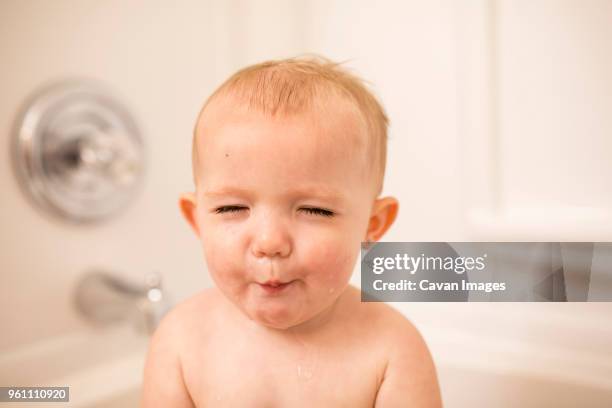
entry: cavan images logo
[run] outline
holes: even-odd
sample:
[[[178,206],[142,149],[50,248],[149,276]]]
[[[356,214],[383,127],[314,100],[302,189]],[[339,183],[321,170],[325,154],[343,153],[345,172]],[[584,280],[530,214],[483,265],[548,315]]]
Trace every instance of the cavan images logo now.
[[[384,242],[362,247],[361,268],[362,301],[569,301],[612,301],[612,243],[562,243],[522,242],[460,243],[431,242],[423,243],[392,242]]]

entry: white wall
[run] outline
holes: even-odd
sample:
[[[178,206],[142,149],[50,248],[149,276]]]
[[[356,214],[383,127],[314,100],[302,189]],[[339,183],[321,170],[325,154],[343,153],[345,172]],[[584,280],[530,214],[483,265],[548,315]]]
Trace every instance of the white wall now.
[[[141,279],[146,272],[157,271],[163,274],[168,292],[176,297],[183,297],[209,283],[200,249],[190,230],[180,217],[178,206],[178,194],[192,188],[190,158],[191,136],[194,120],[203,100],[226,74],[219,62],[227,59],[228,51],[216,48],[213,20],[215,3],[194,1],[171,5],[167,2],[126,2],[122,1],[88,2],[64,0],[55,2],[37,1],[3,1],[0,5],[0,57],[2,64],[0,111],[0,135],[3,158],[0,162],[1,196],[0,271],[0,320],[4,328],[0,337],[0,350],[7,350],[51,336],[80,330],[86,325],[75,313],[71,298],[72,290],[78,279],[88,268],[95,267],[116,271],[136,280]],[[74,226],[49,217],[35,209],[20,190],[10,166],[8,146],[15,115],[26,97],[44,82],[72,76],[86,76],[102,80],[121,96],[139,122],[148,148],[149,167],[144,189],[129,208],[115,219],[93,226]]]

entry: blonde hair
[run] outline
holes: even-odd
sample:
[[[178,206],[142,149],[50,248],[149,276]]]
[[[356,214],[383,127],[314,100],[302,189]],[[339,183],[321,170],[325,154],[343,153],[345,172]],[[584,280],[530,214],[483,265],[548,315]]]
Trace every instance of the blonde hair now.
[[[382,192],[386,161],[387,130],[389,121],[384,109],[362,79],[340,66],[341,64],[320,56],[315,55],[279,60],[272,60],[249,66],[238,71],[223,83],[208,99],[201,110],[194,131],[192,150],[193,173],[197,189],[197,170],[198,164],[197,134],[198,124],[205,109],[214,100],[222,96],[231,95],[232,100],[271,116],[279,114],[288,115],[302,113],[320,107],[322,101],[334,96],[344,98],[355,106],[366,124],[373,168],[376,178],[376,196]]]

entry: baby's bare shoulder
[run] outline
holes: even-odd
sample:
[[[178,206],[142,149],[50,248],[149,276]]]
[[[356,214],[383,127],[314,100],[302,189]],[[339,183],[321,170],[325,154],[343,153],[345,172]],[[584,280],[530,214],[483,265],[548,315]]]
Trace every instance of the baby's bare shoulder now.
[[[387,304],[377,303],[370,311],[375,318],[371,319],[377,322],[378,334],[382,340],[385,353],[386,365],[376,401],[376,407],[393,407],[402,405],[409,399],[414,406],[425,407],[441,407],[440,394],[436,371],[431,353],[423,337],[417,328],[401,313]]]
[[[362,302],[359,307],[358,319],[362,322],[368,322],[364,326],[378,338],[381,343],[380,346],[388,350],[389,359],[397,358],[398,354],[402,354],[411,353],[414,358],[418,355],[429,357],[429,351],[421,334],[415,325],[405,316],[398,310],[383,302]]]
[[[385,338],[391,343],[395,343],[399,342],[403,344],[407,341],[411,343],[421,341],[422,338],[418,330],[410,320],[396,309],[385,303],[378,302],[372,304],[370,311],[371,318],[377,322],[379,331],[385,334]]]
[[[177,347],[182,346],[186,346],[190,339],[203,336],[210,328],[215,317],[219,302],[219,295],[214,287],[203,290],[192,296],[176,304],[163,318],[155,334],[160,337],[171,337],[174,341]]]
[[[202,290],[195,294],[185,299],[174,306],[168,314],[169,317],[174,320],[179,320],[184,323],[194,317],[195,314],[199,314],[201,317],[209,314],[202,313],[203,309],[211,307],[214,308],[219,299],[219,294],[217,288],[208,288]]]
[[[349,301],[347,301],[349,313],[352,316],[355,323],[359,324],[371,332],[376,332],[378,337],[382,337],[387,341],[394,342],[399,341],[403,342],[409,339],[418,340],[420,336],[419,332],[412,322],[396,309],[383,302],[361,302],[360,293],[359,289],[351,286],[349,289]],[[379,336],[380,333],[384,333],[384,336]]]
[[[432,357],[422,335],[412,322],[396,309],[382,302],[360,302],[359,289],[351,289],[350,302],[352,313],[352,324],[361,326],[360,331],[374,342],[375,349],[381,351],[380,357],[384,366],[375,406],[383,408],[387,407],[404,406],[407,401],[411,401],[411,406],[428,407],[441,407],[441,402],[437,376]]]
[[[177,304],[174,309],[178,319],[184,324],[193,324],[194,321],[203,321],[205,322],[216,316],[215,312],[218,308],[220,304],[222,295],[217,288],[213,287],[204,289],[190,297]]]
[[[189,392],[187,380],[184,375],[183,364],[184,357],[189,355],[194,339],[202,337],[207,328],[206,318],[197,320],[199,310],[202,317],[201,310],[211,306],[214,311],[215,294],[210,290],[205,290],[183,301],[170,310],[163,318],[152,337],[150,342],[145,365],[141,401],[141,407],[187,407],[192,408],[194,404]]]

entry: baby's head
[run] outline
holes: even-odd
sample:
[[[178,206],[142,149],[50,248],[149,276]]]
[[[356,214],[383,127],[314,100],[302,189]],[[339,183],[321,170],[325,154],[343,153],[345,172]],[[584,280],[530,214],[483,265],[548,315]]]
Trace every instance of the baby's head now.
[[[196,192],[181,195],[181,210],[201,241],[210,274],[220,291],[252,320],[271,328],[284,329],[315,322],[327,314],[346,288],[358,257],[361,241],[377,241],[393,223],[399,205],[393,197],[377,198],[382,189],[385,166],[387,119],[382,107],[359,79],[332,62],[321,58],[270,61],[245,68],[228,79],[206,102],[196,122],[193,144],[193,168]]]

